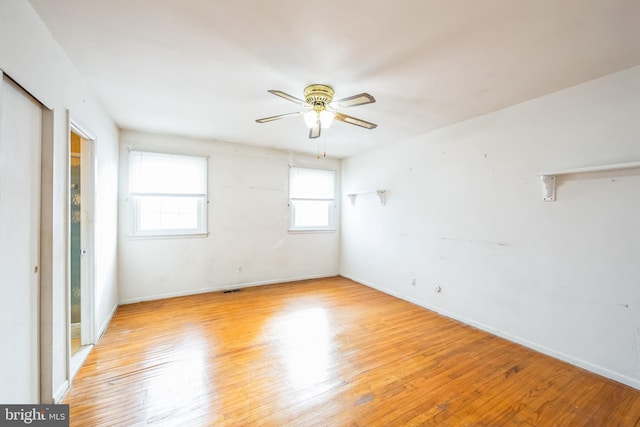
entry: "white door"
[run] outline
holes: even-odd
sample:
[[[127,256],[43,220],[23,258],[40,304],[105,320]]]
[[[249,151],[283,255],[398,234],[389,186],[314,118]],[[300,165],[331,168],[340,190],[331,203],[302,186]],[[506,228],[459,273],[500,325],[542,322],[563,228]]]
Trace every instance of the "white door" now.
[[[93,171],[94,156],[93,151],[94,141],[81,137],[81,144],[82,148],[81,162],[82,166],[81,179],[82,183],[81,192],[82,205],[81,210],[81,286],[82,302],[81,345],[88,345],[94,343],[93,331],[95,330],[94,325],[93,303],[94,299],[93,289],[94,247],[94,194]]]
[[[89,143],[86,139],[81,138],[82,153],[81,158],[81,220],[81,250],[80,259],[81,293],[81,309],[82,313],[81,330],[81,345],[86,345],[91,343],[89,339],[89,318],[86,313],[89,300],[88,296],[90,276],[90,261],[91,252],[89,234],[89,222],[92,221],[90,208],[90,195],[89,191],[90,167],[91,165],[89,152],[90,148]]]
[[[42,106],[0,71],[0,296],[0,402],[5,404],[18,403],[39,403],[39,360],[38,333],[39,263],[41,140]]]

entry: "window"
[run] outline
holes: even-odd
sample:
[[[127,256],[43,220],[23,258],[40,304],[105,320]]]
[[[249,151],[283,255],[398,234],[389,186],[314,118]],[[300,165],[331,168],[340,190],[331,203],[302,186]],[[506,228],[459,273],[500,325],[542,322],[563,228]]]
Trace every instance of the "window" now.
[[[334,171],[321,170],[291,167],[290,172],[290,184],[291,230],[334,230],[335,175]]]
[[[207,198],[207,159],[202,157],[193,157],[147,152],[131,151],[129,155],[129,200],[131,208],[132,236],[158,236],[203,234],[207,232],[206,214]]]

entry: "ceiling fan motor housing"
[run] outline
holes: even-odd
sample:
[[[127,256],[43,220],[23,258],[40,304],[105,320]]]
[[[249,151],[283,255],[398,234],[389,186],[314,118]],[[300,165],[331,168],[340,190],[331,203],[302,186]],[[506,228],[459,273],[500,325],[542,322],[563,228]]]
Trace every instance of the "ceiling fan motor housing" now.
[[[305,101],[311,105],[312,105],[314,110],[318,112],[324,110],[329,103],[333,100],[334,93],[334,89],[330,86],[321,84],[314,84],[307,86],[304,90]]]

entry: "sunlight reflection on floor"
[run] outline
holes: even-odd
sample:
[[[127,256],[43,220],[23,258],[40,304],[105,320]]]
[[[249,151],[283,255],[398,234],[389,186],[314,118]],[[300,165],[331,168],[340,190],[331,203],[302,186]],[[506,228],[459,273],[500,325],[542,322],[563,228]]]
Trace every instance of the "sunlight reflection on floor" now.
[[[145,418],[148,423],[171,419],[196,411],[201,414],[206,414],[210,408],[209,400],[212,392],[211,384],[205,370],[205,349],[192,344],[201,340],[201,336],[193,331],[183,334],[182,344],[151,349],[157,361],[159,355],[165,355],[165,360],[158,364],[145,369],[147,371],[156,371],[148,374],[144,388],[146,391],[143,403],[147,409]],[[203,400],[203,395],[208,397]]]
[[[284,349],[282,353],[289,380],[294,387],[301,388],[320,383],[328,379],[331,345],[329,331],[329,321],[325,310],[317,306],[296,311],[281,318],[278,324],[278,337]]]

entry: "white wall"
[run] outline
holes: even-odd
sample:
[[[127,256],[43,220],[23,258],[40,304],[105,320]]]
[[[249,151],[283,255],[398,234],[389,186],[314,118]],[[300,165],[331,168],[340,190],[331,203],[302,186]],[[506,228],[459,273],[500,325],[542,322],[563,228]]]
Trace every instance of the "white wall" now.
[[[60,397],[66,388],[69,373],[67,368],[68,332],[67,293],[67,213],[68,193],[67,188],[68,166],[68,114],[96,137],[96,156],[95,241],[96,327],[105,325],[117,303],[117,208],[118,135],[116,126],[91,94],[79,72],[72,64],[28,2],[24,0],[0,1],[0,68],[53,112],[44,118],[53,124],[43,148],[43,171],[46,181],[43,186],[43,237],[41,299],[44,326],[41,347],[44,377],[42,386],[43,402],[51,401],[53,396]]]
[[[340,178],[340,161],[286,153],[282,151],[184,137],[164,136],[128,131],[121,131],[120,168],[119,289],[121,302],[125,303],[178,295],[309,278],[337,275],[339,270],[339,232],[319,233],[289,233],[288,183],[289,165],[334,170]],[[208,190],[209,198],[208,213],[209,235],[205,238],[129,238],[129,207],[127,202],[128,154],[130,150],[158,151],[179,154],[208,156]],[[338,218],[340,207],[338,203],[336,207]]]
[[[343,161],[343,224],[341,242],[341,274],[506,337],[640,389],[640,169],[558,177],[557,202],[543,202],[541,184],[536,173],[578,167],[640,160],[640,66],[571,88]],[[354,207],[345,199],[348,193],[386,188],[387,204],[381,207],[373,195],[359,196]],[[434,285],[442,286],[441,293],[434,292]],[[411,286],[411,277],[416,277],[416,286]]]

